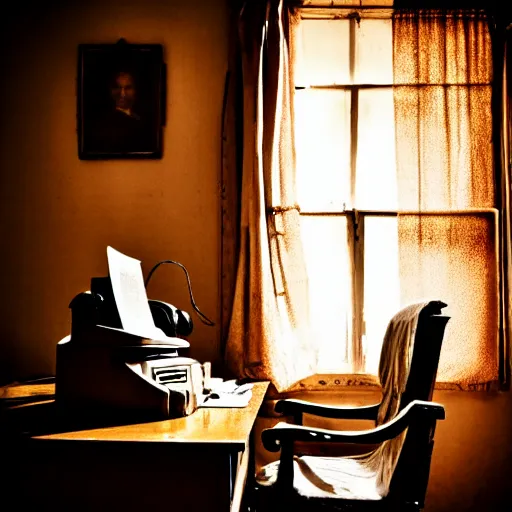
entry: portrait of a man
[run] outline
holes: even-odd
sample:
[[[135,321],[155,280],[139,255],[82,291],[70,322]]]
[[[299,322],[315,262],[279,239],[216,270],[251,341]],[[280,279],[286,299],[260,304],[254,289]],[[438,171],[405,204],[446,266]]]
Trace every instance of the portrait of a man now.
[[[80,49],[79,89],[79,155],[81,159],[118,158],[160,158],[162,154],[161,144],[163,119],[163,68],[161,47],[157,45],[124,45],[82,45]]]

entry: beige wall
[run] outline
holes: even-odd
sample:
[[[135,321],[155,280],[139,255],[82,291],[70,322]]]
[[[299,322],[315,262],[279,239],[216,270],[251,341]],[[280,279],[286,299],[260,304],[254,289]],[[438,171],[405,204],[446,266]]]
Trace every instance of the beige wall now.
[[[69,2],[46,2],[10,18],[2,17],[1,74],[4,80],[0,104],[0,237],[2,241],[0,286],[4,294],[0,311],[0,381],[55,372],[55,345],[70,329],[69,301],[78,293],[90,287],[90,277],[107,275],[106,245],[110,245],[142,261],[144,274],[160,259],[175,259],[189,269],[196,303],[205,314],[216,321],[219,316],[219,218],[220,130],[224,80],[227,67],[227,9],[225,0],[160,0],[128,1],[116,0]],[[81,43],[115,43],[121,37],[132,43],[162,43],[168,68],[167,125],[164,130],[164,159],[152,161],[80,161],[77,156],[76,123],[76,93],[77,45]],[[159,268],[149,286],[148,295],[174,304],[192,313],[185,278],[180,268],[167,265]],[[219,329],[206,327],[194,316],[196,328],[191,337],[192,355],[200,359],[215,359],[219,352]]]
[[[434,400],[445,405],[446,419],[438,423],[436,434],[425,512],[504,512],[512,509],[512,394],[503,392],[491,393],[479,392],[435,391]]]

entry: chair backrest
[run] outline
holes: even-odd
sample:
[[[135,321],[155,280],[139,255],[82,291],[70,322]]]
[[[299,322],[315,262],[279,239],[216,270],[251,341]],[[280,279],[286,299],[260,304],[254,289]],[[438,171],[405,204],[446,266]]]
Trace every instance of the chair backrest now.
[[[446,326],[450,318],[442,315],[442,309],[447,305],[439,301],[432,301],[421,310],[418,319],[409,374],[405,389],[400,398],[400,410],[407,406],[413,400],[431,401],[437,374],[439,359]],[[423,508],[429,476],[435,426],[434,423],[416,424],[408,429],[390,485],[390,493],[399,495],[407,501],[418,503]]]
[[[400,409],[404,408],[413,400],[420,400],[431,401],[437,374],[439,359],[446,326],[450,318],[442,315],[442,309],[447,305],[439,301],[432,301],[421,311],[419,315],[410,370],[406,388],[401,398]]]
[[[431,331],[430,318],[440,313],[445,304],[439,301],[413,303],[403,308],[393,316],[387,327],[382,346],[379,367],[379,378],[382,388],[382,398],[377,417],[377,425],[385,423],[394,418],[411,400],[417,399],[428,400],[432,398],[427,391],[432,389],[436,374],[442,335],[436,340],[437,346],[423,343],[425,336],[430,339]],[[426,369],[422,365],[423,357],[427,358],[429,362]]]

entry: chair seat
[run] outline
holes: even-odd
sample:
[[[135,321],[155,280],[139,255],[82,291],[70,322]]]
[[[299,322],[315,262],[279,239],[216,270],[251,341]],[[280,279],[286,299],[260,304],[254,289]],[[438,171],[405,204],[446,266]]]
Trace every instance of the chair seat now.
[[[298,494],[310,498],[329,498],[373,501],[382,500],[385,495],[385,490],[379,488],[377,471],[366,465],[363,458],[351,458],[304,456],[294,458],[294,487]],[[263,467],[256,476],[257,485],[265,486],[273,485],[276,481],[279,465],[279,461],[275,461]]]

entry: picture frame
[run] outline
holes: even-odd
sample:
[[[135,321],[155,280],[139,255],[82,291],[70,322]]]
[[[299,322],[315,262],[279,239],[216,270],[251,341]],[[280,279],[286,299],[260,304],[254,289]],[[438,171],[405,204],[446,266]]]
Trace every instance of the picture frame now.
[[[162,140],[165,121],[165,65],[163,61],[163,46],[158,44],[129,44],[122,38],[116,44],[79,44],[78,49],[77,112],[78,155],[81,160],[150,158],[155,159],[162,158],[163,153]]]

